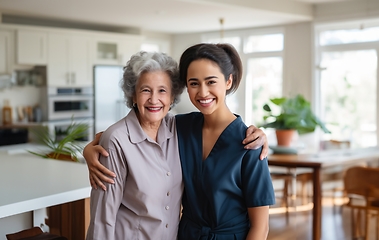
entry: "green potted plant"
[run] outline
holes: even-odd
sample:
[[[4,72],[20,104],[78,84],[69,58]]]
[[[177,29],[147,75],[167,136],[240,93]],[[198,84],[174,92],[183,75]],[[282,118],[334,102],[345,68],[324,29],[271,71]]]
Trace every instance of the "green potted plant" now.
[[[81,153],[83,150],[84,144],[78,140],[86,136],[87,132],[89,128],[89,125],[85,123],[78,123],[72,121],[65,131],[61,131],[59,135],[58,134],[52,135],[47,127],[40,127],[32,129],[32,131],[36,138],[36,142],[44,146],[48,149],[45,153],[37,153],[32,151],[28,151],[31,153],[41,157],[55,159],[72,161],[79,162],[78,157],[78,153]]]
[[[274,115],[270,106],[266,103],[263,107],[267,114],[264,117],[264,124],[261,125],[261,127],[268,128],[275,128],[279,146],[289,146],[291,142],[293,134],[296,130],[300,134],[310,133],[315,131],[316,127],[320,127],[325,133],[330,133],[330,132],[319,118],[313,114],[310,104],[302,95],[299,94],[292,98],[281,97],[283,98],[274,98],[270,99],[271,103],[275,105],[280,107],[280,112],[278,115]],[[282,134],[290,136],[282,138]]]

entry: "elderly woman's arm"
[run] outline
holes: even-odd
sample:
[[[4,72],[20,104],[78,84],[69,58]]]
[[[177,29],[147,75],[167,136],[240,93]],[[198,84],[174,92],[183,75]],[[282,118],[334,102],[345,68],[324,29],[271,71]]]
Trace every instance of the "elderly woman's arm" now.
[[[116,175],[111,171],[110,171],[99,162],[99,156],[102,155],[106,157],[108,154],[105,149],[98,145],[102,132],[98,133],[93,141],[86,145],[83,151],[83,155],[87,163],[88,168],[89,172],[89,178],[91,186],[95,188],[99,187],[106,191],[106,187],[103,182],[114,183],[113,179]],[[246,131],[246,137],[243,141],[246,149],[254,149],[258,148],[262,146],[262,150],[260,156],[261,161],[267,156],[268,152],[268,145],[267,138],[264,132],[260,129],[252,125]]]

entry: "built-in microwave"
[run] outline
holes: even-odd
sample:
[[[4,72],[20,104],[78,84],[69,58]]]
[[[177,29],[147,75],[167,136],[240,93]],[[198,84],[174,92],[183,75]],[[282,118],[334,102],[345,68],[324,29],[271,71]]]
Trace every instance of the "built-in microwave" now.
[[[47,104],[43,108],[44,119],[48,121],[57,120],[61,120],[75,118],[93,118],[93,87],[66,88],[51,87],[47,88],[46,100],[43,101]]]

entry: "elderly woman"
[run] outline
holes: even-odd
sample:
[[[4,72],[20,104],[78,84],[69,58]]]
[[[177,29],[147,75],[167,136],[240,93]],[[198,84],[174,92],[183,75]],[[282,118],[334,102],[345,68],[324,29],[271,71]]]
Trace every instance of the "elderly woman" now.
[[[109,154],[108,158],[101,157],[100,162],[116,174],[114,184],[108,186],[107,191],[92,188],[91,195],[91,220],[86,239],[176,239],[180,214],[181,198],[183,189],[181,168],[179,159],[178,144],[174,118],[167,114],[170,108],[176,103],[184,87],[179,81],[177,62],[170,57],[162,53],[151,53],[141,52],[133,55],[124,70],[122,85],[126,100],[127,106],[132,108],[128,115],[108,128],[101,136],[100,144]]]
[[[177,64],[172,58],[162,53],[151,53],[141,52],[132,56],[124,70],[122,85],[128,107],[133,108],[126,117],[108,128],[102,135],[98,134],[95,140],[86,146],[84,153],[89,168],[91,185],[94,187],[91,193],[91,220],[86,239],[176,239],[179,221],[181,200],[183,190],[181,166],[179,157],[178,142],[174,115],[168,114],[169,109],[177,103],[186,83],[179,82],[179,76]],[[260,158],[266,157],[268,149],[265,134],[261,130],[251,126],[247,132],[248,136],[245,141],[250,149],[264,145]],[[98,162],[99,153],[102,154]],[[100,145],[97,145],[100,136]],[[116,178],[107,178],[111,176]]]

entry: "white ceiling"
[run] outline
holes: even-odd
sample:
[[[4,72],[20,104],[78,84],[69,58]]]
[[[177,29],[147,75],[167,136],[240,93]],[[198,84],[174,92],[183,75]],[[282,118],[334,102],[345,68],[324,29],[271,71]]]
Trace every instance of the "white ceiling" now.
[[[108,25],[123,27],[132,27],[140,30],[155,31],[169,33],[184,33],[221,30],[220,18],[224,19],[223,30],[291,23],[312,20],[313,5],[326,2],[347,1],[345,0],[0,0],[0,13],[16,15],[86,23]]]

